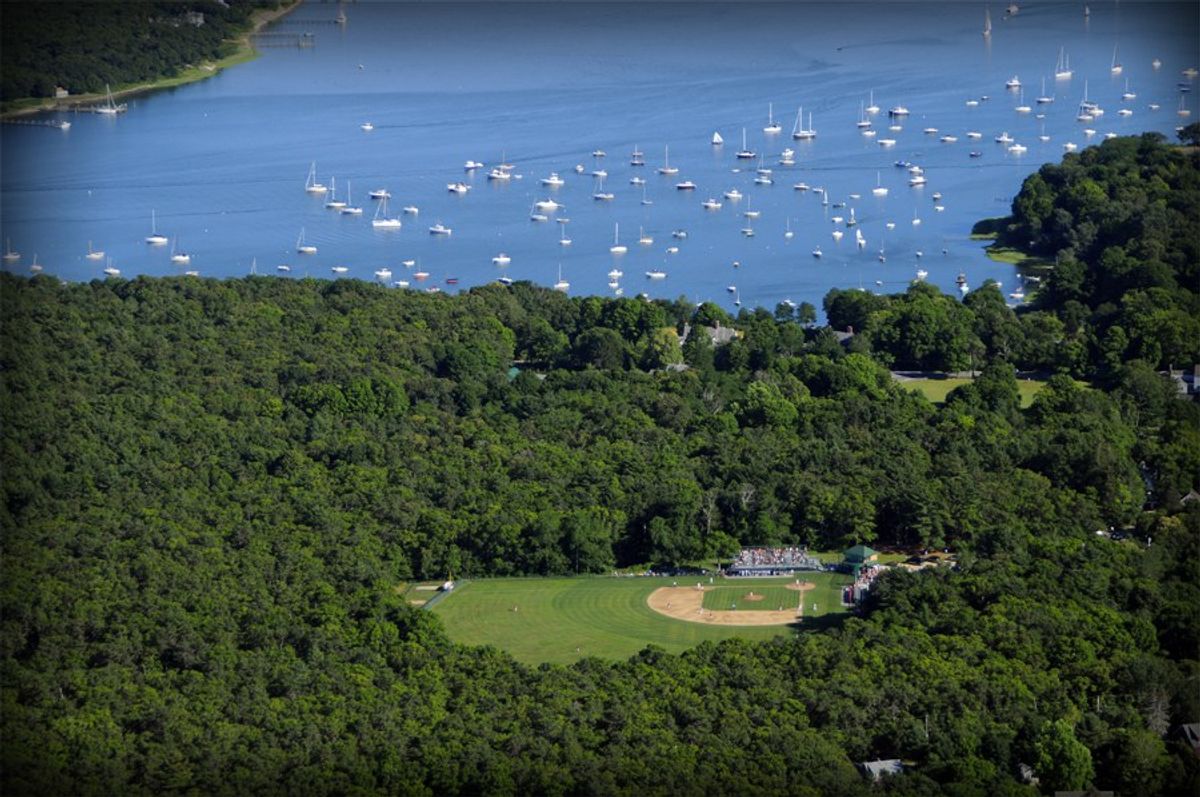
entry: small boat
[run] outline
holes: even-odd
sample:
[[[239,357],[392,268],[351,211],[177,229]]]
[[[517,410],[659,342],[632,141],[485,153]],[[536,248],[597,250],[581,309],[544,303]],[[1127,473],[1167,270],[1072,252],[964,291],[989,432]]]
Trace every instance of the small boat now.
[[[1129,89],[1129,81],[1126,77],[1125,84],[1125,89],[1120,98],[1124,101],[1128,101],[1136,98],[1137,95]]]
[[[653,237],[645,234],[643,229],[639,227],[639,244],[645,246],[652,245],[654,241]]]
[[[1125,117],[1130,116],[1134,113],[1131,109],[1126,108],[1122,108],[1117,111],[1117,115]]]
[[[534,203],[534,207],[539,210],[548,211],[554,211],[564,206],[552,199],[543,199],[545,200],[540,200]]]
[[[172,245],[170,260],[173,263],[186,265],[190,263],[191,259],[190,253],[176,251],[177,237]]]
[[[917,281],[922,281],[926,279],[928,275],[927,270],[921,269],[916,270],[916,277]]]
[[[331,272],[337,274],[343,274],[348,272],[348,267],[342,266],[335,266],[331,268]]]
[[[1021,82],[1018,76],[1014,75],[1013,77],[1006,81],[1005,85],[1006,89],[1013,90],[1019,89],[1021,86]]]
[[[741,234],[746,237],[754,237],[755,233],[752,227],[746,227],[741,229]]]
[[[103,269],[103,273],[111,277],[115,277],[120,275],[120,270],[113,266],[112,263],[111,258],[109,258],[107,266]]]
[[[877,172],[877,186],[871,190],[874,196],[881,197],[887,196],[888,192],[888,188],[881,186],[881,177],[879,172]]]
[[[613,193],[604,191],[604,183],[603,178],[599,178],[596,191],[592,195],[592,199],[599,201],[613,201],[615,197]]]
[[[1180,97],[1179,106],[1177,110],[1177,115],[1181,117],[1186,117],[1190,116],[1191,112],[1186,106],[1186,97],[1182,95]]]
[[[340,209],[340,213],[346,215],[362,215],[363,209],[352,204],[351,195],[351,183],[348,179],[347,184],[347,197],[345,206]]]
[[[1023,97],[1023,89],[1021,89],[1019,103],[1014,110],[1018,113],[1026,114],[1031,112],[1032,108],[1025,104]]]
[[[391,270],[385,267],[378,269],[374,272],[375,277],[382,280],[386,280],[391,278],[392,274]]]
[[[940,130],[936,127],[927,127],[923,129],[923,133],[927,135],[936,135]]]
[[[688,234],[686,230],[682,229],[677,229],[672,232],[673,238],[682,240],[687,238]]]
[[[675,187],[678,190],[695,190],[696,185],[693,181],[689,180],[685,180],[676,184]]]
[[[722,207],[722,203],[711,197],[700,203],[705,210],[718,210]]]
[[[1048,135],[1039,135],[1038,138],[1040,142],[1045,143],[1050,141],[1050,136]]]
[[[978,99],[969,99],[965,101],[966,107],[976,107],[980,104]]]
[[[598,149],[591,153],[592,157],[597,158],[601,158],[606,157],[606,152],[602,150]]]
[[[990,15],[990,9],[985,7],[985,20],[982,34],[985,38],[990,37],[992,30],[992,23]]]
[[[549,219],[548,215],[539,211],[535,203],[531,208],[529,219],[532,221],[537,222],[545,222]]]
[[[631,185],[642,186],[646,184],[646,180],[639,176],[634,176],[629,181]]]
[[[379,200],[392,198],[390,192],[384,188],[369,190],[369,198]]]
[[[868,104],[865,110],[867,114],[874,115],[879,113],[880,108],[874,104],[873,95],[873,88],[869,94],[869,99]]]
[[[319,183],[316,176],[316,165],[315,160],[311,165],[305,185],[306,192],[314,194],[325,194],[329,189],[324,185]]]
[[[679,247],[675,246],[671,246],[665,250],[667,254],[673,255],[679,253]]]
[[[545,186],[558,188],[565,184],[565,181],[559,176],[557,172],[552,172],[549,176],[541,179],[541,184]]]
[[[127,111],[127,104],[123,103],[119,105],[115,103],[111,90],[106,83],[106,102],[102,105],[93,107],[93,112],[104,115],[113,116]]]
[[[402,207],[402,212],[406,214],[413,215],[419,215],[419,208],[415,206],[410,205]]]
[[[653,280],[659,280],[667,278],[667,273],[660,269],[654,269],[645,272],[646,277]]]
[[[582,174],[586,171],[582,164],[577,164],[572,170],[577,174]]]
[[[956,143],[959,139],[955,136],[951,135],[942,135],[939,140],[943,143]]]
[[[769,176],[760,174],[755,177],[753,182],[757,185],[773,185],[774,183],[773,179]]]
[[[1114,49],[1110,69],[1110,73],[1113,75],[1118,75],[1122,73],[1124,67],[1117,61],[1117,45],[1114,45]]]
[[[571,245],[572,241],[571,239],[566,237],[565,232],[565,226],[560,226],[560,238],[559,242],[560,246],[567,246]]]
[[[167,236],[157,233],[156,226],[156,212],[152,209],[152,233],[144,239],[146,243],[152,245],[164,245],[169,242]]]
[[[756,153],[748,149],[746,141],[746,131],[743,127],[742,134],[743,141],[742,144],[742,149],[735,154],[736,159],[751,159],[756,157]]]
[[[408,288],[410,284],[408,280],[397,280],[392,283],[394,287],[403,288]]]
[[[302,227],[296,246],[296,251],[301,254],[316,254],[318,250],[316,246],[305,243],[305,229]]]
[[[43,266],[37,262],[37,253],[33,257],[33,261],[28,269],[33,273],[39,273],[43,271]]]
[[[844,234],[841,230],[832,230],[832,236],[835,241],[840,241]]]
[[[978,131],[969,131],[965,134],[967,138],[973,140],[977,140],[982,138],[982,133]]]
[[[477,169],[484,168],[484,163],[477,161],[473,160],[469,160],[464,163],[464,171],[472,171]]]
[[[1156,111],[1160,109],[1160,105],[1156,103],[1150,103],[1148,106],[1149,110],[1154,111]]]
[[[413,274],[413,279],[417,281],[423,281],[430,276],[429,272],[423,271],[418,271]]]
[[[439,222],[427,228],[430,234],[435,235],[450,236],[452,233],[452,229]]]
[[[793,238],[795,233],[791,230],[790,225],[790,216],[785,221],[785,231],[784,235],[785,239],[789,239]]]
[[[908,181],[909,186],[915,187],[916,186],[921,186],[926,184],[926,178],[921,174],[915,174],[910,177]]]
[[[994,142],[1005,144],[1009,144],[1013,142],[1012,137],[1005,131],[1000,134],[994,138]]]
[[[558,279],[553,286],[554,289],[560,291],[566,291],[570,288],[570,283],[562,278],[562,268],[560,263],[558,269]]]
[[[743,196],[740,191],[735,188],[727,191],[723,193],[723,197],[731,201],[736,201],[740,200]]]
[[[507,286],[511,286],[513,283],[513,279],[509,277],[502,276],[497,279],[497,282],[503,285]]]
[[[505,182],[510,181],[512,177],[511,171],[497,167],[495,167],[489,171],[486,177],[490,180]]]
[[[591,172],[591,176],[598,178],[607,178],[608,174],[607,170],[598,169]]]
[[[619,243],[619,223],[616,223],[614,229],[614,243],[610,248],[610,253],[615,254],[623,254],[627,252],[627,247]]]
[[[678,168],[669,166],[669,145],[664,147],[664,165],[657,169],[658,173],[664,175],[674,175],[678,173]]]
[[[447,184],[447,190],[452,193],[463,195],[469,192],[471,186],[462,182],[456,182]]]
[[[1157,57],[1152,60],[1151,64],[1153,69],[1156,70],[1160,69],[1162,65],[1162,61]]]
[[[1077,151],[1078,147],[1075,143],[1071,142],[1064,142],[1063,147],[1064,151],[1068,152],[1072,152]]]
[[[86,259],[91,260],[100,260],[104,259],[105,254],[104,251],[92,250],[92,243],[89,239],[88,244],[88,254],[86,255]],[[5,259],[9,259],[6,254]]]
[[[783,150],[778,164],[785,166],[791,166],[795,165],[794,150],[788,148]]]
[[[16,252],[11,249],[11,240],[6,238],[6,250],[3,256],[3,260],[7,262],[12,262],[20,259],[20,253]]]
[[[639,150],[636,145],[630,155],[630,166],[640,167],[645,166],[644,153]]]
[[[719,132],[714,132],[711,139],[712,146],[719,146],[723,145],[724,141],[723,137],[721,136]]]
[[[886,148],[890,148],[896,144],[896,139],[879,139],[877,143],[881,146]]]
[[[813,257],[818,259],[822,257],[822,251],[819,245],[813,249],[811,253]]]
[[[346,206],[346,202],[336,199],[336,177],[331,179],[330,199],[325,203],[324,207],[328,209],[339,209]]]
[[[277,271],[288,273],[291,271],[290,265],[285,264],[276,265]]]
[[[610,280],[616,280],[623,277],[623,271],[619,269],[615,268],[610,270],[607,275]]]
[[[969,153],[969,157],[974,158],[978,158],[982,157],[983,152],[979,151],[972,151]]]
[[[763,128],[763,132],[769,135],[772,135],[780,133],[782,129],[780,124],[773,119],[773,104],[769,102],[768,111],[768,124]]]
[[[370,132],[375,129],[373,124],[369,121],[360,125],[360,128],[364,131]]]
[[[377,207],[375,215],[372,221],[373,228],[378,229],[399,229],[403,226],[401,219],[397,217],[388,217],[387,213],[388,205],[388,199],[384,198]]]
[[[811,188],[804,181],[793,184],[793,189],[797,191],[806,192]]]
[[[455,276],[450,276],[445,278],[445,283],[448,285],[457,285],[459,282],[459,278]]]
[[[888,113],[890,117],[896,118],[899,117],[905,117],[911,114],[910,113],[909,109],[902,105],[897,105],[890,109]]]

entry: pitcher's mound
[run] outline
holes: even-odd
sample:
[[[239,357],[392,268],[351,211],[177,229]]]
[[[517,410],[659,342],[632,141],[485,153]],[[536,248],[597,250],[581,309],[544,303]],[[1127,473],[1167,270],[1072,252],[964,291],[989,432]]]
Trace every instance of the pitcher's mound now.
[[[753,592],[750,592],[743,596],[742,600],[749,602],[756,602],[764,600],[764,596]]]
[[[803,592],[814,589],[816,585],[812,582],[805,581],[803,582],[794,582],[786,585],[786,589]]]

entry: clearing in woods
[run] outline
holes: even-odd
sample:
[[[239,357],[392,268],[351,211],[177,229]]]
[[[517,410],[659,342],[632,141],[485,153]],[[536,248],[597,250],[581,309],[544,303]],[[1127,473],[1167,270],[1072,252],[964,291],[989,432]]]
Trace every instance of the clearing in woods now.
[[[707,577],[605,577],[492,579],[463,582],[432,609],[442,620],[450,638],[457,643],[497,646],[525,663],[569,663],[585,657],[627,658],[652,643],[676,654],[703,642],[737,637],[759,640],[795,632],[796,608],[800,594],[805,596],[804,616],[809,617],[847,611],[840,603],[840,586],[850,582],[849,575],[824,573],[803,573],[799,581],[814,583],[813,590],[801,593],[786,587],[795,586],[796,578],[717,579],[711,586]],[[745,613],[739,600],[738,612],[726,612],[716,605],[720,615],[737,615],[726,621],[674,619],[675,601],[660,594],[654,601],[660,610],[651,607],[651,595],[665,587],[667,593],[695,593],[691,599],[708,607],[708,596],[742,596],[752,591],[765,597]],[[775,615],[783,593],[790,599],[790,606],[784,603],[786,617],[775,617],[769,622],[756,622],[750,613],[756,609]],[[810,610],[813,602],[819,604],[816,615]],[[696,590],[697,581],[707,590]]]

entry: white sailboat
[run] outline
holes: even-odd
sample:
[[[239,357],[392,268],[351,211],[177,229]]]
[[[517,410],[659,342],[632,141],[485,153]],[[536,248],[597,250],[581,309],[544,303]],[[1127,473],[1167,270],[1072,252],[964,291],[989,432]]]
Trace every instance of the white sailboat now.
[[[9,262],[20,260],[20,253],[16,252],[11,249],[11,240],[6,238],[6,250],[3,256],[4,261]]]
[[[314,161],[311,165],[305,185],[306,192],[314,194],[323,194],[327,192],[328,188],[317,180],[316,173],[316,162]]]
[[[89,260],[103,260],[105,255],[104,251],[99,251],[93,250],[91,241],[89,239],[88,244],[88,253],[85,257]]]
[[[1063,80],[1070,79],[1073,73],[1069,64],[1069,57],[1065,52],[1065,48],[1060,48],[1060,52],[1054,75],[1056,80]]]
[[[351,181],[347,180],[347,196],[345,206],[340,209],[340,212],[345,215],[362,215],[363,209],[352,204],[351,191]]]
[[[670,166],[669,161],[669,145],[664,147],[664,165],[657,170],[659,174],[666,175],[674,175],[678,173],[678,168]]]
[[[803,124],[803,109],[800,105],[792,133],[792,138],[796,140],[806,140],[814,138],[816,133],[812,123],[812,112],[810,111],[807,128]]]
[[[558,266],[558,279],[554,285],[554,289],[560,291],[566,291],[570,288],[570,283],[562,278],[562,269],[561,262]]]
[[[1048,104],[1053,102],[1054,98],[1046,94],[1045,89],[1045,79],[1043,76],[1041,86],[1041,93],[1036,99],[1036,103],[1040,105],[1043,104]]]
[[[559,242],[560,246],[568,246],[572,244],[572,239],[566,237],[565,232],[566,227],[563,224],[560,228],[560,240]]]
[[[742,149],[736,153],[736,158],[741,159],[751,159],[755,157],[755,152],[748,150],[746,139],[746,130],[744,127],[742,133]]]
[[[877,171],[877,186],[872,189],[872,195],[879,197],[885,197],[888,193],[888,188],[882,186],[881,181],[881,173]]]
[[[300,254],[316,254],[318,250],[316,246],[305,243],[305,229],[302,227],[296,246],[296,251]]]
[[[123,103],[119,105],[115,103],[111,90],[106,83],[106,100],[104,104],[93,108],[96,113],[104,115],[115,115],[127,111],[127,104]]]
[[[1110,70],[1111,75],[1118,75],[1122,73],[1124,67],[1117,61],[1117,45],[1114,45],[1114,48]]]
[[[185,252],[177,251],[177,245],[178,237],[172,242],[172,247],[170,259],[172,263],[181,264],[189,264],[191,261],[191,255]]]
[[[401,219],[397,217],[388,217],[387,212],[388,204],[388,200],[385,196],[377,207],[372,223],[373,228],[380,229],[399,229],[403,226]]]
[[[990,8],[985,8],[985,20],[984,27],[981,34],[985,37],[990,37],[992,30],[992,23],[990,15]]]
[[[325,203],[325,207],[329,209],[339,209],[346,206],[346,202],[336,199],[336,176],[331,179],[330,199]]]
[[[168,238],[164,235],[157,233],[156,226],[156,212],[152,209],[152,233],[145,238],[146,243],[152,245],[164,245],[168,242]]]
[[[870,128],[872,123],[867,117],[864,103],[860,100],[860,112],[859,119],[856,124],[857,128],[862,129]]]
[[[721,136],[719,132],[714,132],[711,139],[712,146],[718,146],[723,145],[724,141],[723,137]]]
[[[773,104],[769,102],[768,124],[763,128],[763,132],[771,135],[780,133],[782,128],[780,124],[773,119]]]
[[[610,247],[610,253],[615,254],[623,254],[627,252],[627,247],[619,243],[619,223],[615,223],[614,232],[614,245]]]
[[[873,98],[873,89],[870,91],[868,104],[866,108],[866,112],[871,115],[879,114],[880,108],[875,105]]]

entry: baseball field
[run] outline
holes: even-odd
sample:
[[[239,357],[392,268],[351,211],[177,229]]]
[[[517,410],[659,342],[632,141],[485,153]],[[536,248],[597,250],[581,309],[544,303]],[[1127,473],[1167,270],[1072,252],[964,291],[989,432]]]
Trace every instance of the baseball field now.
[[[849,576],[836,573],[805,573],[799,578],[702,579],[698,577],[602,577],[491,579],[463,582],[431,609],[441,618],[451,639],[462,644],[497,646],[525,663],[569,663],[584,657],[626,658],[652,643],[672,652],[680,652],[705,641],[738,637],[759,640],[790,633],[816,618],[847,611],[841,604],[841,586],[850,582]]]

